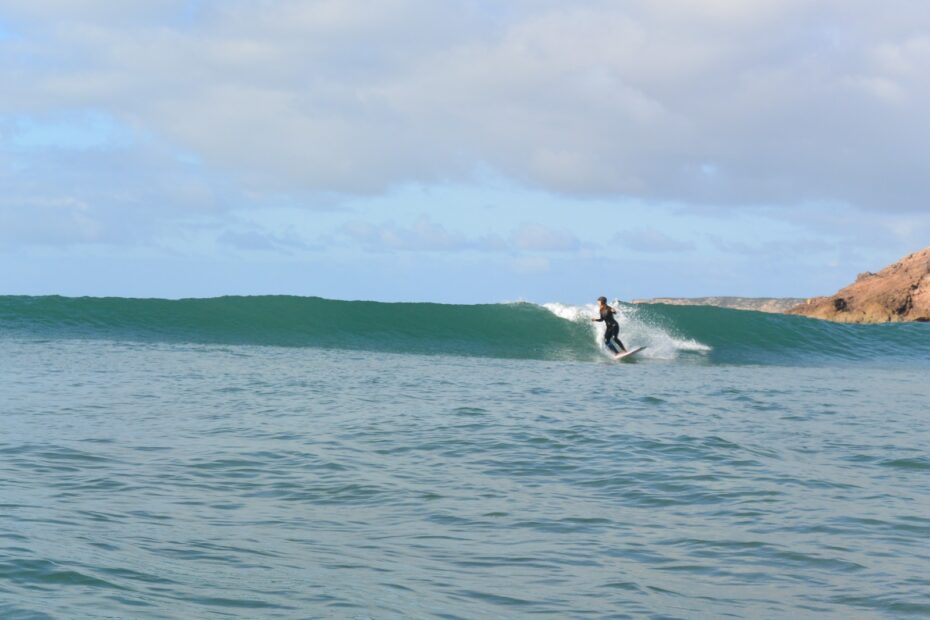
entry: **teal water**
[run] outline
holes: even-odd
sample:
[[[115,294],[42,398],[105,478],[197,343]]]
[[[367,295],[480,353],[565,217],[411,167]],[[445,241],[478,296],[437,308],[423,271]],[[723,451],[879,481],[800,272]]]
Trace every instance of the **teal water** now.
[[[930,615],[930,381],[929,326],[838,326],[804,319],[698,308],[622,307],[622,336],[628,344],[648,343],[650,356],[628,365],[606,361],[585,309],[562,305],[444,306],[413,304],[358,304],[282,297],[186,301],[0,297],[0,618],[566,618],[826,618],[925,617]]]
[[[522,303],[475,305],[355,302],[284,296],[229,297],[184,300],[0,296],[0,335],[58,339],[97,339],[144,342],[262,345],[402,353],[443,354],[522,359],[591,361],[600,358],[587,317],[597,314],[593,307]],[[907,363],[930,359],[930,324],[844,325],[791,316],[713,308],[658,305],[640,306],[620,306],[621,335],[651,347],[647,357],[717,363],[816,364],[847,360],[878,360],[888,363]]]

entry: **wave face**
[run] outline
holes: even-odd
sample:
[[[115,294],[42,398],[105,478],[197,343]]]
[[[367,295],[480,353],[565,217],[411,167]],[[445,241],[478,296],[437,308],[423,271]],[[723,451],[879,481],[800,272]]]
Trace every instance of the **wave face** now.
[[[832,360],[845,361],[930,362],[930,325],[923,323],[891,323],[875,325],[841,324],[798,316],[701,306],[677,306],[657,304],[637,307],[639,320],[657,329],[683,333],[709,347],[711,360],[724,363],[820,363]]]
[[[491,357],[589,361],[607,356],[599,342],[603,326],[588,319],[596,314],[594,306],[522,303],[467,305],[335,301],[312,297],[268,296],[170,300],[151,299],[0,296],[0,335],[34,338],[75,338],[210,344],[242,344],[276,346],[303,346],[365,351],[462,355]],[[618,318],[625,345],[649,347],[640,356],[646,359],[687,360],[710,363],[769,364],[820,363],[831,360],[930,361],[930,324],[843,325],[799,317],[710,307],[620,304]]]

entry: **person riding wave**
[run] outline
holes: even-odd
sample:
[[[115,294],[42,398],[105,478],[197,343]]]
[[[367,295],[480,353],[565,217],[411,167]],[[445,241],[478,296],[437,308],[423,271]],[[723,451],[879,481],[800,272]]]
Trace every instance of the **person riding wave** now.
[[[606,303],[607,301],[606,297],[602,296],[597,299],[600,317],[590,319],[595,322],[605,322],[604,344],[615,356],[619,356],[620,352],[614,347],[614,342],[617,344],[622,352],[626,352],[627,350],[619,338],[619,325],[614,317],[616,313],[614,309]]]

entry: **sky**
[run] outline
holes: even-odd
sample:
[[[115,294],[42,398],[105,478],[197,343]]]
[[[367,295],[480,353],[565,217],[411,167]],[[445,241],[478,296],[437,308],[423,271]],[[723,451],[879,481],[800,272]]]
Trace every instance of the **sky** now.
[[[833,293],[864,271],[873,271],[930,244],[930,7],[925,0],[444,0],[0,0],[0,294],[117,295],[139,297],[203,297],[230,294],[294,294],[346,299],[472,303],[525,300],[576,303],[604,295],[625,300],[661,296],[810,296]]]

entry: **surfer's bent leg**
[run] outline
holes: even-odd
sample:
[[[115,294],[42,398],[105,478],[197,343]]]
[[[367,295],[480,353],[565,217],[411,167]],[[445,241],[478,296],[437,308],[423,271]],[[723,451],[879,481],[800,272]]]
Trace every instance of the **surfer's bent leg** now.
[[[604,335],[604,346],[611,350],[615,356],[619,353],[611,340],[614,335],[613,331],[608,326],[607,331]]]
[[[619,325],[614,325],[609,327],[605,335],[605,343],[611,351],[617,352],[613,346],[611,341],[615,341],[619,346],[622,351],[626,351],[625,347],[618,337],[619,329]]]

